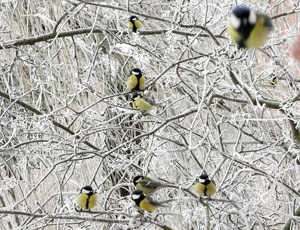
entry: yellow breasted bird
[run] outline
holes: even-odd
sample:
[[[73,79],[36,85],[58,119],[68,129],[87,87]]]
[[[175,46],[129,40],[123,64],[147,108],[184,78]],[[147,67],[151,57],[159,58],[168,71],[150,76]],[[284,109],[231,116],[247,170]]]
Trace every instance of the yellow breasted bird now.
[[[89,210],[96,206],[97,200],[96,193],[92,188],[91,186],[83,186],[85,187],[81,188],[79,195],[77,197],[77,202],[78,206],[82,209],[87,209]]]
[[[153,101],[149,98],[145,96],[139,95],[141,94],[137,94],[133,96],[133,104],[132,102],[133,108],[136,108],[144,112],[150,111],[153,107],[153,105],[155,105],[154,101]]]
[[[159,182],[155,181],[154,182],[151,178],[139,175],[135,177],[134,176],[133,182],[136,188],[144,192],[145,195],[149,196],[153,193],[160,187],[163,185]]]
[[[271,85],[276,86],[278,85],[279,81],[278,77],[274,76],[271,80],[270,78],[270,81],[269,81]]]
[[[258,13],[251,9],[245,6],[237,6],[232,12],[229,18],[228,23],[228,31],[229,35],[233,42],[237,44],[239,48],[258,48],[262,47],[265,43],[271,30],[273,29],[273,26],[271,20],[268,16]]]
[[[131,197],[133,203],[140,208],[148,212],[153,212],[160,206],[165,206],[160,203],[155,201],[150,197],[146,196],[145,195],[142,190],[136,190],[132,192]]]
[[[132,90],[140,90],[144,87],[146,79],[145,78],[142,73],[142,72],[139,68],[135,68],[131,70],[130,75],[126,83],[127,88],[131,89]]]
[[[216,187],[214,183],[208,176],[206,173],[203,173],[199,178],[199,182],[197,182],[195,188],[196,192],[202,196],[209,196],[213,195],[216,191]]]
[[[138,32],[136,31],[141,28],[141,23],[138,17],[136,16],[131,16],[129,19],[129,25],[130,27],[128,28],[134,32]]]

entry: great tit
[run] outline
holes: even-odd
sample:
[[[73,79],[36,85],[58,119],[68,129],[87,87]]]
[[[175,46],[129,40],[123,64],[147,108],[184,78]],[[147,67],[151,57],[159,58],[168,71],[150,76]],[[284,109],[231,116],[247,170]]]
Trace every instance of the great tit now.
[[[130,27],[128,28],[134,32],[138,32],[136,31],[141,28],[141,23],[138,17],[136,16],[131,16],[129,19],[129,25]]]
[[[148,212],[154,212],[159,206],[163,206],[161,203],[154,201],[153,200],[151,197],[145,196],[145,194],[140,190],[136,190],[132,192],[131,197],[133,203],[140,208]]]
[[[148,177],[143,176],[139,175],[135,177],[134,176],[133,182],[136,188],[144,192],[145,195],[149,196],[153,193],[160,187],[163,185],[160,182],[154,181]]]
[[[83,186],[85,187],[81,188],[79,195],[77,197],[77,202],[78,206],[82,209],[87,209],[89,210],[96,206],[97,200],[96,193],[92,188],[91,186]]]
[[[269,34],[273,27],[271,20],[268,16],[258,13],[251,9],[245,6],[237,6],[232,12],[229,18],[228,23],[228,32],[230,37],[234,43],[238,44],[239,48],[259,48],[264,45],[267,39]]]
[[[131,70],[130,75],[126,83],[127,88],[131,89],[132,90],[140,90],[144,87],[145,83],[145,78],[142,73],[142,72],[139,68],[135,68]]]
[[[203,173],[199,178],[199,182],[197,182],[195,188],[196,192],[202,196],[209,196],[213,195],[216,191],[216,187],[214,183],[208,176],[206,173]]]
[[[149,98],[145,96],[142,96],[141,94],[137,94],[133,96],[133,104],[132,102],[133,108],[136,108],[144,112],[150,111],[152,109],[154,104],[155,104],[154,101],[153,101]]]
[[[278,77],[274,76],[271,80],[270,78],[270,81],[269,81],[271,85],[276,86],[278,85],[279,81]]]

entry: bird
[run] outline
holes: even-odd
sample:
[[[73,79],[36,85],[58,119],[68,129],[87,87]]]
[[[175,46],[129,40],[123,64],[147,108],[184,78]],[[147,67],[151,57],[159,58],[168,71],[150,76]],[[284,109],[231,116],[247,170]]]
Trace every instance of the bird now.
[[[270,84],[274,86],[277,86],[279,82],[279,81],[278,77],[274,76],[273,78],[269,80]]]
[[[96,206],[97,200],[96,193],[92,188],[92,187],[88,185],[83,187],[82,187],[78,196],[77,197],[77,202],[78,206],[82,209],[88,209],[89,211]]]
[[[162,186],[162,183],[155,181],[148,177],[140,175],[136,176],[135,176],[133,180],[133,184],[134,184],[136,188],[144,192],[145,195],[149,196],[155,192],[156,190]]]
[[[199,178],[199,182],[197,182],[195,188],[196,192],[202,196],[209,196],[213,195],[216,191],[216,187],[214,183],[209,177],[206,173],[202,173]]]
[[[151,197],[145,195],[142,190],[136,189],[138,190],[133,191],[131,195],[132,202],[137,206],[142,209],[148,212],[153,212],[160,206],[165,206],[158,202],[154,201]]]
[[[137,94],[132,97],[133,102],[132,104],[133,108],[136,108],[144,112],[146,112],[152,110],[153,106],[154,105],[155,105],[154,101],[147,97],[140,94]]]
[[[128,28],[134,32],[138,32],[136,31],[141,28],[141,23],[138,17],[136,16],[131,16],[129,19],[129,25],[130,27]]]
[[[268,16],[258,13],[251,9],[245,6],[237,6],[232,12],[229,18],[228,23],[228,31],[229,35],[233,42],[237,44],[239,48],[258,48],[262,47],[265,43],[267,39],[269,34],[273,28],[271,20]]]
[[[127,89],[128,88],[132,90],[140,90],[144,87],[146,80],[142,73],[142,72],[139,68],[135,68],[130,71],[130,75],[126,82]]]

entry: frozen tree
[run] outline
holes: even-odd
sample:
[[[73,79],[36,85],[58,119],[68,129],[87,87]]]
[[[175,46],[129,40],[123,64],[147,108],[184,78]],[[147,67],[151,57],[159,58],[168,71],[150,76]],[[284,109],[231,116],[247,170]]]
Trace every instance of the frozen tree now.
[[[299,116],[299,64],[293,59],[291,50],[299,29],[299,3],[295,0],[286,1],[172,0],[67,0],[63,1],[37,0],[2,0],[0,4],[0,63],[1,67],[0,92],[0,229],[9,229],[299,229],[300,217],[300,170],[299,147],[300,143]],[[241,3],[271,16],[274,27],[266,44],[262,49],[240,49],[228,39],[227,30],[228,17],[233,8]],[[145,175],[170,185],[159,190],[153,196],[154,200],[169,202],[155,212],[138,215],[129,195],[134,189],[132,178],[137,175]],[[147,80],[145,89],[157,103],[152,111],[145,113],[131,107],[132,93],[126,88],[125,83],[131,69],[136,67],[141,68]],[[78,212],[76,208],[76,196],[83,185],[90,185],[97,191],[98,203],[94,210]],[[197,177],[204,171],[214,179],[217,186],[217,193],[210,198],[199,198],[194,187]],[[137,15],[142,23],[142,27],[136,34],[128,30],[128,20],[131,15]],[[271,81],[278,78],[278,84]]]

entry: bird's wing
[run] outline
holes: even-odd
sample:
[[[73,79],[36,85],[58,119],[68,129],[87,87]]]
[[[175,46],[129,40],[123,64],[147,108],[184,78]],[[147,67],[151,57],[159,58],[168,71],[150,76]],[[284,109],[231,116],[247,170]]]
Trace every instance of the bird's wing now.
[[[132,89],[136,87],[138,83],[138,81],[136,77],[132,75],[131,75],[126,82],[126,86],[130,89]]]
[[[272,23],[271,18],[265,15],[261,15],[260,13],[260,16],[264,18],[264,26],[270,30],[273,30],[274,28]]]
[[[139,80],[139,87],[140,89],[144,87],[146,80],[144,76],[142,76]]]
[[[151,98],[147,98],[147,102],[151,105],[155,105],[154,106],[156,105],[155,101]]]
[[[139,29],[141,28],[141,22],[138,20],[136,20],[135,23],[136,28]]]
[[[143,180],[139,182],[143,187],[150,188],[157,188],[161,186],[162,186],[162,184],[158,182],[154,181],[149,181]]]
[[[150,197],[148,196],[146,196],[146,200],[151,204],[155,206],[164,206],[162,203],[155,201]]]
[[[133,25],[132,22],[129,21],[128,24],[129,22],[129,29],[132,30],[133,29]]]

